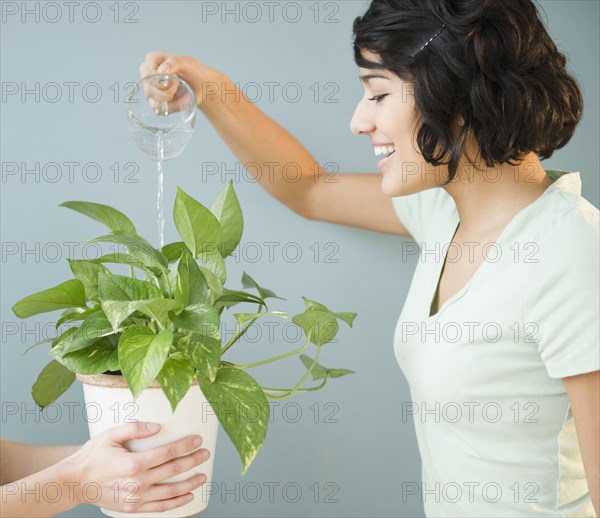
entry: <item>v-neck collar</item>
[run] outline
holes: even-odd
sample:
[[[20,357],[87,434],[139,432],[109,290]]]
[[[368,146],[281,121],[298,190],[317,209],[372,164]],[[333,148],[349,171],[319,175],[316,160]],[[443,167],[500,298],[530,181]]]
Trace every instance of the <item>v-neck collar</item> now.
[[[560,170],[547,169],[546,172],[554,181],[541,195],[528,205],[524,207],[513,216],[505,226],[498,237],[494,242],[500,246],[500,241],[507,235],[517,221],[520,219],[534,207],[551,192],[559,188],[561,191],[570,192],[581,195],[581,182],[580,173]],[[460,290],[451,297],[433,314],[431,313],[434,302],[438,307],[439,287],[449,248],[455,236],[460,223],[456,209],[454,213],[456,224],[451,225],[452,233],[441,262],[442,266],[436,273],[437,282],[432,296],[427,299],[431,302],[427,310],[427,315],[426,319],[435,319],[449,306],[461,298],[469,289],[475,279],[488,261],[485,258],[471,277]]]

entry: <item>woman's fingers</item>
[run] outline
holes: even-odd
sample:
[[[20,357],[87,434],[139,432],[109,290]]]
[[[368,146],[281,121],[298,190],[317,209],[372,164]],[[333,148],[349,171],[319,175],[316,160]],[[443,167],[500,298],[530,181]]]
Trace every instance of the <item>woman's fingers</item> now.
[[[197,449],[202,443],[202,438],[198,435],[190,435],[185,437],[161,446],[159,446],[143,452],[137,452],[136,454],[144,466],[149,469],[163,464],[179,456]]]
[[[135,512],[139,513],[162,512],[180,507],[191,502],[195,498],[190,492],[171,499],[154,501],[143,504],[136,508]]]
[[[185,494],[193,491],[206,482],[206,475],[202,474],[197,474],[184,481],[160,484],[156,484],[146,491],[145,497],[146,497],[148,503],[155,501],[168,500]]]
[[[176,94],[179,86],[178,82],[173,80],[166,82],[157,79],[156,81],[144,81],[142,84],[146,98],[152,99],[170,101]]]
[[[144,61],[140,66],[140,76],[143,77],[156,73],[160,65],[166,60],[175,55],[171,53],[164,51],[151,51],[146,54]]]
[[[160,73],[172,73],[176,72],[175,67],[175,66],[177,62],[177,58],[173,55],[172,55],[160,63],[160,64],[157,68],[157,72]]]
[[[210,458],[210,452],[205,449],[201,449],[185,456],[178,457],[165,463],[151,469],[147,471],[146,480],[150,483],[155,483],[163,481],[181,473],[184,473],[201,464]]]
[[[115,443],[121,444],[132,439],[138,439],[148,437],[156,434],[160,429],[160,425],[155,423],[143,422],[137,422],[133,423],[128,423],[109,428],[102,433]]]

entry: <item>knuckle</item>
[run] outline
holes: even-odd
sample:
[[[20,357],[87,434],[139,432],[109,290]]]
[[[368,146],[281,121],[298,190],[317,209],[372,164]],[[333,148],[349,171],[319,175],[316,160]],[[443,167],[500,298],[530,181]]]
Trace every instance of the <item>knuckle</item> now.
[[[210,457],[210,451],[206,449],[202,449],[197,452],[197,459],[200,463],[203,462],[207,461]]]
[[[165,498],[167,499],[171,499],[177,497],[180,492],[177,487],[178,486],[172,485],[171,485],[166,488],[165,493]]]
[[[194,443],[195,441],[195,437],[191,436],[186,439],[185,446],[187,451],[191,451],[196,449],[196,447]]]
[[[167,445],[169,446],[165,446],[165,449],[164,454],[167,459],[171,459],[175,457],[177,455],[177,451],[175,446],[173,445]]]
[[[193,488],[199,487],[206,482],[207,479],[205,474],[201,473],[190,479],[190,483],[193,484]]]
[[[180,473],[182,470],[181,464],[179,462],[173,461],[168,466],[168,470],[171,475],[175,475]]]
[[[138,492],[140,489],[142,485],[142,481],[138,478],[134,478],[129,480],[128,481],[124,486],[125,491],[130,494],[134,494]]]
[[[154,512],[163,512],[170,509],[170,505],[167,502],[163,501],[159,501],[154,504],[153,509]]]
[[[124,470],[125,474],[130,475],[136,475],[141,469],[141,464],[139,460],[135,458],[130,458],[125,462],[124,466]]]
[[[137,504],[133,503],[124,503],[123,506],[123,511],[127,513],[132,513],[136,511],[137,509]]]

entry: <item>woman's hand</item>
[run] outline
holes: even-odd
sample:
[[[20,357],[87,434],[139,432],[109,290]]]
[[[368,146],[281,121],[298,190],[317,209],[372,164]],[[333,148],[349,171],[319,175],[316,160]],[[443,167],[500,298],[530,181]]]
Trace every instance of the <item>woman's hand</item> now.
[[[195,451],[202,443],[201,436],[191,435],[171,443],[142,452],[131,452],[123,446],[129,440],[149,437],[159,432],[160,426],[153,423],[138,422],[112,427],[87,442],[75,453],[63,461],[78,474],[79,489],[86,488],[86,484],[94,487],[86,498],[87,491],[75,491],[79,499],[78,503],[90,503],[111,510],[125,512],[163,512],[186,504],[194,499],[190,492],[206,482],[206,475],[198,474],[180,482],[159,483],[173,476],[187,471],[207,460],[210,454],[205,448]],[[94,500],[88,502],[87,498]]]
[[[159,73],[175,75],[187,82],[194,92],[199,106],[202,102],[203,96],[203,85],[216,71],[195,58],[188,56],[183,56],[163,51],[151,51],[146,56],[144,62],[139,66],[140,78]],[[182,107],[178,102],[182,92],[178,91],[177,84],[170,84],[162,88],[158,86],[145,87],[145,92],[147,97],[161,101],[168,101],[169,111],[179,111]]]

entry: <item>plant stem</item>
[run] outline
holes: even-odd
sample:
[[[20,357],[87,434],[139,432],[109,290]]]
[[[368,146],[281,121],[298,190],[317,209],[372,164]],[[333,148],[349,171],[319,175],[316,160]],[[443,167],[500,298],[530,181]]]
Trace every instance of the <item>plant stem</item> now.
[[[136,278],[135,276],[134,269],[132,265],[129,265],[130,275],[130,277],[135,279]]]
[[[269,394],[272,399],[281,400],[286,399],[290,397],[295,393],[300,390],[301,385],[302,385],[316,364],[320,353],[321,346],[317,346],[317,351],[314,359],[311,365],[307,371],[297,384],[286,394],[280,396]]]
[[[249,323],[241,332],[230,339],[227,343],[221,350],[221,356],[225,352],[240,338],[245,334],[249,327],[253,325],[256,320],[261,317],[257,316],[252,319]],[[264,306],[260,304],[258,313],[261,313]]]
[[[266,364],[298,354],[306,349],[310,341],[310,336],[312,332],[312,328],[308,334],[307,339],[304,345],[300,348],[296,350],[273,357],[268,359],[253,363],[240,365],[233,366],[238,369],[245,369],[254,367]]]
[[[155,333],[156,334],[158,334],[158,332],[163,330],[165,329],[156,318],[154,315],[152,320],[151,318],[151,327]]]
[[[319,390],[325,385],[327,381],[327,377],[325,377],[320,385],[313,387],[304,388],[300,388],[295,392],[309,392]],[[261,386],[262,390],[270,392],[272,391],[279,392],[291,392],[292,389],[284,389],[267,387]],[[275,398],[279,398],[281,396],[274,396]],[[266,394],[270,397],[271,397],[271,394]]]

